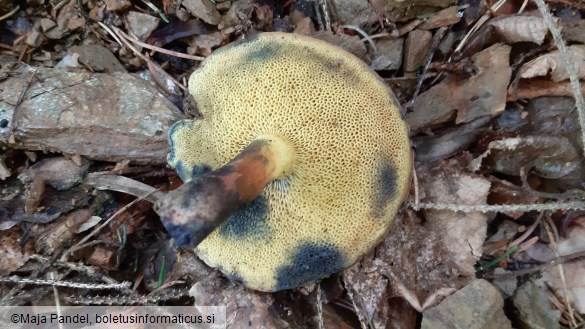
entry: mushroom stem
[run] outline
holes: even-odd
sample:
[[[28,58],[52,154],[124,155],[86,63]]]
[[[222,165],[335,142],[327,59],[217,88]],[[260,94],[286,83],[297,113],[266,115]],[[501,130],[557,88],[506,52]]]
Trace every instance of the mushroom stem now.
[[[254,140],[239,154],[227,164],[216,170],[194,178],[161,198],[156,204],[156,210],[169,234],[174,238],[177,245],[186,245],[194,247],[198,244],[231,215],[256,198],[270,181],[285,177],[292,168],[294,156],[294,149],[291,143],[279,136],[271,134],[266,134],[258,137]]]

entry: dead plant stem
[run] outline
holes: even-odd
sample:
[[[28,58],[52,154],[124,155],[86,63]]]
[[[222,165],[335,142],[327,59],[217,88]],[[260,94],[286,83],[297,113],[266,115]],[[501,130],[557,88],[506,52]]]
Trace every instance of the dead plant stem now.
[[[120,214],[127,210],[131,206],[149,196],[153,192],[149,192],[149,193],[132,201],[125,206],[120,209],[109,218],[101,225],[95,229],[89,234],[67,250],[61,257],[60,260],[64,262],[68,261],[68,256],[74,251],[89,240],[91,238],[105,227],[115,218]]]

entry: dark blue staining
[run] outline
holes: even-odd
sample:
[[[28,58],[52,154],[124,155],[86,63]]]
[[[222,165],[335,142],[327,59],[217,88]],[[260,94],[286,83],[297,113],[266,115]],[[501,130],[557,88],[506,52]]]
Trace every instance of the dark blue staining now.
[[[376,181],[376,191],[374,191],[372,203],[372,213],[374,217],[382,217],[384,214],[384,208],[388,202],[392,201],[396,196],[397,192],[396,187],[397,175],[395,167],[391,163],[383,162],[380,167],[377,177],[375,177]]]
[[[167,139],[170,146],[170,152],[167,157],[167,162],[171,163],[175,161],[175,147],[173,139],[174,139],[174,134],[185,125],[189,127],[192,126],[192,121],[188,120],[182,120],[175,122],[169,129],[167,135]]]
[[[191,175],[182,162],[183,161],[178,161],[174,166],[174,168],[177,173],[181,179],[185,182],[189,179]]]
[[[167,161],[172,165],[177,173],[184,182],[186,182],[194,178],[211,171],[212,169],[208,164],[202,164],[196,165],[191,168],[187,166],[180,160],[176,158],[175,146],[174,139],[174,135],[176,132],[184,127],[191,130],[193,122],[190,120],[182,120],[173,124],[170,128],[167,135],[168,142],[170,146],[170,152],[167,157]]]
[[[257,238],[261,238],[266,237],[270,229],[267,223],[268,207],[267,201],[263,194],[261,194],[251,202],[228,218],[226,222],[219,227],[219,234],[223,237],[229,239],[240,239],[252,237]]]
[[[191,237],[190,232],[181,226],[173,223],[169,221],[163,221],[166,230],[173,239],[174,239],[177,246],[182,246],[189,245],[191,241]]]
[[[252,62],[261,63],[271,59],[277,55],[279,51],[280,46],[276,44],[265,44],[265,45],[258,47],[254,50],[246,54],[242,59],[243,62],[248,64]]]
[[[196,246],[206,237],[213,231],[214,227],[209,225],[206,223],[201,223],[201,224],[193,222],[186,225],[175,225],[172,221],[162,218],[162,222],[169,235],[174,239],[177,246],[184,246],[192,248]]]
[[[308,283],[322,278],[329,274],[342,270],[345,264],[344,257],[336,247],[328,243],[323,243],[305,242],[298,247],[292,256],[292,264],[278,268],[277,273],[277,277],[276,290],[280,290],[296,288],[304,285]]]
[[[189,181],[194,178],[200,176],[204,174],[213,171],[210,165],[204,164],[196,165],[191,168],[184,165],[182,161],[177,161],[174,167],[175,170],[181,179],[185,182]]]
[[[221,268],[218,269],[225,274],[230,280],[239,282],[245,285],[246,283],[246,281],[239,275],[233,272],[227,273]]]
[[[194,178],[200,176],[204,174],[212,171],[212,167],[206,164],[201,164],[199,165],[195,165],[192,169],[191,174],[191,178]]]

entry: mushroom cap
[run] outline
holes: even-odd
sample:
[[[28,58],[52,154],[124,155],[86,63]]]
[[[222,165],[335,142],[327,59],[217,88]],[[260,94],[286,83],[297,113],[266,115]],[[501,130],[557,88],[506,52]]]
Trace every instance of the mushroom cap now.
[[[171,151],[167,159],[184,181],[227,163],[259,135],[276,134],[291,142],[295,151],[292,169],[284,178],[271,181],[257,198],[232,216],[201,243],[195,250],[207,265],[218,268],[230,278],[242,281],[247,287],[263,291],[274,291],[298,287],[349,267],[378,243],[386,233],[409,189],[412,158],[407,128],[401,117],[399,106],[392,92],[377,74],[358,58],[340,48],[306,36],[275,32],[261,34],[219,49],[206,59],[189,79],[189,90],[202,117],[195,121],[179,121],[169,131]]]

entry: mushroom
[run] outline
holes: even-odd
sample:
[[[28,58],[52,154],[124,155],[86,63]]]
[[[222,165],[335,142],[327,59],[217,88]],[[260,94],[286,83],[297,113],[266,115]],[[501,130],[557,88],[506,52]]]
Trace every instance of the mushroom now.
[[[164,225],[177,244],[193,246],[202,260],[250,288],[262,291],[275,291],[298,287],[349,267],[383,238],[408,191],[412,161],[408,132],[393,94],[380,77],[358,58],[340,48],[306,36],[276,32],[260,34],[219,49],[206,59],[189,79],[189,90],[202,117],[195,121],[185,120],[175,123],[169,131],[170,152],[167,160],[186,183],[157,202],[157,210]]]

